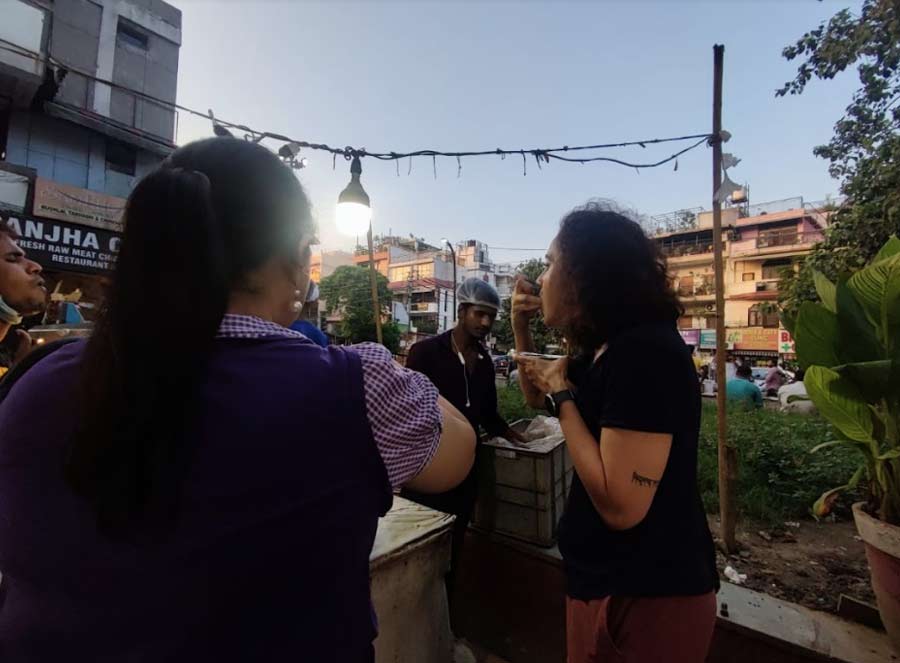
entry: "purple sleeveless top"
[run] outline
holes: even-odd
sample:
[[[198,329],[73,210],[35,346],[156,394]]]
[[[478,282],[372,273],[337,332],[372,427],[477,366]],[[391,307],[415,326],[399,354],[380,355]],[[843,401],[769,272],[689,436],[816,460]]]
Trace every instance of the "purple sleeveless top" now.
[[[227,339],[218,339],[203,386],[203,400],[187,442],[193,445],[193,459],[183,490],[181,516],[171,537],[150,546],[111,541],[98,533],[92,513],[62,480],[64,453],[78,415],[75,389],[83,342],[66,345],[30,369],[0,406],[0,661],[371,661],[375,628],[369,600],[368,560],[379,517],[389,509],[392,498],[389,480],[367,420],[360,358],[340,348],[323,348],[297,338]]]

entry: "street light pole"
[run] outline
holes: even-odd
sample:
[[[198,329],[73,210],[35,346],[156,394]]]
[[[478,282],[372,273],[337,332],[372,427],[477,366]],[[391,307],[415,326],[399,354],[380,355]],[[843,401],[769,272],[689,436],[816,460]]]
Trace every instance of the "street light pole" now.
[[[450,251],[453,265],[453,305],[452,318],[455,325],[457,318],[457,314],[456,291],[458,286],[457,279],[457,263],[455,251],[451,242],[447,238],[442,240],[446,244]]]
[[[373,233],[371,221],[370,221],[367,235],[370,278],[373,305],[376,331],[376,336],[378,344],[383,344],[381,316],[378,294],[376,269],[375,264],[373,244]]]

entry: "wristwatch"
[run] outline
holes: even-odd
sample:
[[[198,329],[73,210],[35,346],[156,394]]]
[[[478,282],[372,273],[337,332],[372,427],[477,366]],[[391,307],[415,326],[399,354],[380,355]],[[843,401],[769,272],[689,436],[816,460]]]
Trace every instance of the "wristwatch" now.
[[[571,390],[566,389],[555,393],[546,395],[545,398],[545,407],[552,416],[558,418],[560,413],[560,406],[567,401],[574,401],[575,397]]]

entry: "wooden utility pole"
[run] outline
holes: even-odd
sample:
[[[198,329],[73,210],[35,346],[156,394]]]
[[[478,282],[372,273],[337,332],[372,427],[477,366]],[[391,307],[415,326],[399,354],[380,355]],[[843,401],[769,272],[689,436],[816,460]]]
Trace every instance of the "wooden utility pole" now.
[[[381,313],[378,295],[377,279],[376,272],[373,243],[373,234],[371,220],[367,235],[370,272],[370,278],[373,306],[373,310],[375,322],[377,342],[383,344],[381,317]]]
[[[728,444],[727,432],[726,385],[726,365],[725,296],[721,211],[721,202],[718,197],[720,187],[722,183],[722,109],[724,45],[714,45],[714,86],[712,139],[713,161],[713,229],[716,317],[716,356],[718,475],[720,514],[720,535],[727,553],[736,552],[736,517],[733,490],[737,472],[736,450]]]

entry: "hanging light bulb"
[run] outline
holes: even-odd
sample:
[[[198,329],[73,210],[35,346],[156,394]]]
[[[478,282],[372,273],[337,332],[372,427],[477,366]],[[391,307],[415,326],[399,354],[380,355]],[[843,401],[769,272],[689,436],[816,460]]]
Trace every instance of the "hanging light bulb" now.
[[[363,188],[360,181],[361,169],[361,163],[358,156],[354,156],[351,165],[351,180],[345,189],[340,193],[336,211],[336,227],[343,234],[350,236],[365,234],[368,230],[372,214],[369,197]]]

